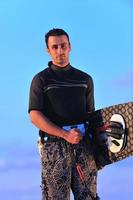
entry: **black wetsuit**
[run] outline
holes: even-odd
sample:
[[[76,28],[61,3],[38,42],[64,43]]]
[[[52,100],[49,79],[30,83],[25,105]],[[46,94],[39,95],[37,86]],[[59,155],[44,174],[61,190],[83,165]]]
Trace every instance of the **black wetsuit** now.
[[[75,124],[84,123],[87,118],[88,112],[94,111],[94,96],[93,81],[91,77],[87,74],[71,66],[70,64],[63,68],[53,65],[52,62],[49,62],[49,66],[34,77],[32,81],[30,91],[29,112],[32,110],[36,110],[40,111],[51,121],[57,125],[61,127],[65,125],[71,125]],[[70,144],[61,138],[61,140],[52,142],[48,142],[43,144],[42,153],[42,188],[43,200],[48,199],[56,200],[63,199],[69,199],[70,186],[74,194],[75,199],[92,200],[96,195],[96,167],[91,146],[86,146],[84,141],[80,142],[76,147],[77,152],[75,154],[75,145]],[[86,184],[82,184],[78,173],[76,167],[78,162],[84,171]],[[40,136],[44,136],[48,134],[40,130]]]
[[[87,74],[79,70],[74,68],[70,65],[66,66],[65,68],[61,68],[57,67],[50,62],[49,67],[39,73],[33,78],[31,86],[30,95],[29,111],[32,110],[39,110],[53,122],[57,125],[61,126],[64,125],[74,124],[79,123],[85,121],[87,116],[87,112],[94,111],[94,103],[93,86],[93,82],[91,77]]]

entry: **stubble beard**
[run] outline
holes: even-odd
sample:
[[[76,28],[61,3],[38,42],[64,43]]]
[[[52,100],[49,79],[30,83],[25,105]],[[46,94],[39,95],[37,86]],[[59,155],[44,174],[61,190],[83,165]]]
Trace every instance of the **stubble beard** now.
[[[64,64],[68,63],[68,59],[65,58],[67,57],[63,54],[64,55],[57,56],[56,59],[56,63],[60,65],[66,65]]]

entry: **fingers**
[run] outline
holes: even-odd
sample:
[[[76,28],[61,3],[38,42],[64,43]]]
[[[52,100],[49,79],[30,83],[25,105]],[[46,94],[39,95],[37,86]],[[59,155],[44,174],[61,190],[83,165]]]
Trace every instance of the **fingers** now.
[[[73,135],[74,136],[78,138],[82,139],[82,134],[79,129],[74,129],[76,128],[70,130],[72,131],[70,131]]]
[[[72,144],[77,144],[82,140],[82,136],[81,132],[77,129],[71,129],[68,133],[67,141]]]

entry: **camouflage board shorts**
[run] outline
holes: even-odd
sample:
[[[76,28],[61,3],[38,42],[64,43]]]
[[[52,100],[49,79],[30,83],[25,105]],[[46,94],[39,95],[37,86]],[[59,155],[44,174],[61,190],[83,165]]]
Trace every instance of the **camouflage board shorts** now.
[[[70,200],[70,191],[72,190],[75,200],[92,200],[96,199],[97,171],[96,165],[94,160],[91,146],[87,144],[83,141],[78,145],[74,145],[70,144],[63,140],[52,142],[46,142],[43,144],[39,142],[39,149],[41,154],[42,174],[42,185],[41,183],[42,191],[42,200]]]

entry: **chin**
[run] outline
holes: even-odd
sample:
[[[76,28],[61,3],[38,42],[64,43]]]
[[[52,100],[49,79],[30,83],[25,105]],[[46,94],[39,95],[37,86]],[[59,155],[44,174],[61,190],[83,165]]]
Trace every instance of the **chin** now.
[[[59,61],[61,62],[56,62],[58,66],[59,65],[65,65],[67,63],[63,61]]]

